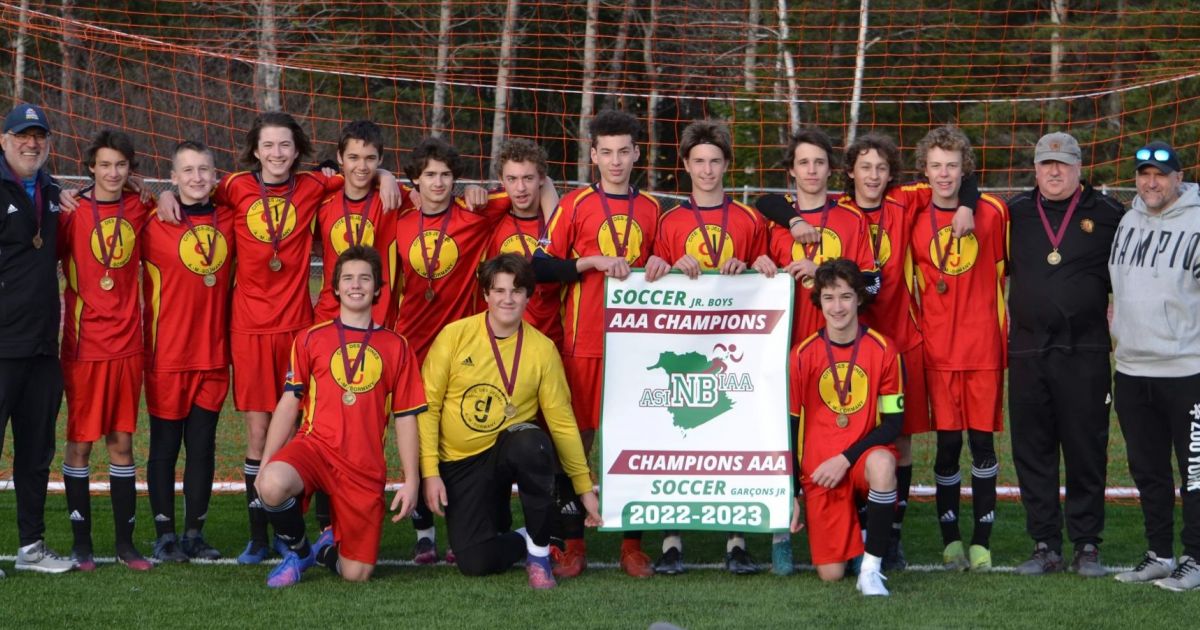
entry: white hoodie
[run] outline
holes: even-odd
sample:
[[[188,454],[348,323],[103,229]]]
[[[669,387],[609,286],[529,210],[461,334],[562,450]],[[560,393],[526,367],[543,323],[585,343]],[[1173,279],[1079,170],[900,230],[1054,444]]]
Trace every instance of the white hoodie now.
[[[1140,196],[1134,199],[1131,210],[1121,220],[1112,246],[1109,263],[1114,305],[1112,332],[1116,345],[1115,354],[1117,370],[1123,374],[1148,377],[1182,377],[1200,374],[1200,187],[1195,183],[1183,183],[1180,197],[1168,208],[1157,215],[1149,214]]]

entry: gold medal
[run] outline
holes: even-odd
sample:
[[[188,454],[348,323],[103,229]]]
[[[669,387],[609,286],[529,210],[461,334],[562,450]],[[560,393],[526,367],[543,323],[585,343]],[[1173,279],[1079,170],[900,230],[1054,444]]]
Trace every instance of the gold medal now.
[[[268,266],[271,271],[276,272],[280,271],[282,268],[282,262],[277,255],[273,255],[269,262]]]
[[[105,275],[99,281],[99,285],[102,290],[106,291],[110,291],[115,287],[115,282],[111,276]]]
[[[424,297],[427,302],[432,302],[435,297],[435,293],[432,287],[430,287],[424,292]]]
[[[1093,220],[1089,218],[1083,218],[1080,223],[1080,228],[1086,233],[1092,233],[1095,228],[1095,224]]]
[[[945,294],[948,290],[948,285],[944,279],[939,279],[937,282],[935,287],[937,292],[940,294]]]
[[[212,287],[216,285],[217,280],[214,273],[208,273],[203,276],[203,281],[204,285],[208,287]]]
[[[39,249],[43,246],[44,242],[40,232],[34,235],[32,239],[32,243],[35,249]]]
[[[1056,250],[1054,250],[1048,254],[1046,260],[1051,265],[1056,265],[1060,264],[1062,260],[1062,255]]]
[[[847,414],[843,413],[839,413],[836,419],[836,423],[839,428],[846,428],[849,423],[849,418]]]
[[[518,409],[513,403],[509,402],[504,408],[505,419],[511,419],[515,417],[517,413]]]
[[[345,391],[342,397],[342,402],[346,405],[350,406],[355,404],[356,400],[356,394],[351,391]]]
[[[810,276],[804,276],[801,281],[802,286],[807,289],[812,289],[815,285],[815,279]]]

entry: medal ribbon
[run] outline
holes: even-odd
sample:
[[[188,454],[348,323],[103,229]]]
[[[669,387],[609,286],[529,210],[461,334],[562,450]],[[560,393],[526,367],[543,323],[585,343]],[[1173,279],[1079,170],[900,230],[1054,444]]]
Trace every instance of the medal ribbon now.
[[[345,333],[345,327],[340,318],[335,318],[335,325],[338,335],[347,386],[347,391],[349,391],[356,375],[364,363],[366,352],[373,333],[373,323],[367,328],[361,341],[358,354],[352,362],[349,358],[349,351]]]
[[[203,241],[195,229],[195,225],[187,212],[182,212],[182,217],[189,231],[201,246],[201,252],[206,268],[211,266],[215,255],[215,243],[218,231],[219,232],[217,212],[215,207],[212,214],[212,226],[215,232],[207,239],[208,247],[207,252],[203,246]]]
[[[516,345],[511,373],[506,371],[494,331],[489,321],[485,315],[485,324],[492,350],[502,382],[504,386],[510,402],[515,389],[523,343],[523,333],[524,327],[523,323],[518,326]]]
[[[95,192],[94,187],[90,199],[92,212],[94,220],[94,232],[97,237],[99,248],[101,252],[102,264],[106,273],[110,270],[115,248],[108,249],[102,229],[102,224],[99,209],[99,204],[95,198]],[[115,219],[114,236],[117,242],[123,245],[123,233],[121,229],[123,218],[124,203],[118,199]]]
[[[881,257],[880,249],[884,232],[884,228],[886,217],[885,209],[886,205],[886,201],[880,204],[879,210],[879,214],[875,233],[872,237],[872,250],[875,257],[877,266],[879,266],[879,260]],[[864,215],[870,215],[864,211]]]
[[[44,217],[44,209],[42,205],[43,199],[41,186],[35,184],[34,205],[34,212],[36,223],[35,237],[40,237],[42,225]]]
[[[510,213],[509,215],[513,224],[515,234],[519,237],[519,241],[525,256],[527,260],[532,260],[533,253],[526,241],[524,232],[520,229],[520,224],[516,215]],[[537,216],[538,224],[538,242],[545,238],[546,224],[543,213],[539,212]]]
[[[628,196],[627,220],[624,232],[620,241],[617,240],[617,232],[613,218],[613,214],[607,200],[608,195],[599,184],[594,184],[593,189],[598,193],[602,208],[614,242],[614,246],[619,257],[625,258],[633,221],[634,201],[636,194],[635,190],[631,187]]]
[[[951,236],[942,250],[941,256],[934,260],[943,279],[945,275],[945,266],[948,259],[951,243],[957,241],[957,238]],[[939,237],[940,229],[937,224],[937,219],[936,217],[937,209],[931,201],[929,208],[930,221],[932,232],[932,237],[935,243]],[[935,246],[934,250],[936,253],[937,249]]]
[[[819,240],[815,243],[804,244],[803,248],[806,260],[815,260],[816,254],[823,253],[823,234],[827,224],[829,212],[835,202],[832,200],[827,200],[821,212],[821,217],[819,229]],[[795,203],[795,208],[797,216],[801,216],[801,209],[799,206],[799,199]]]
[[[694,197],[688,196],[693,215],[705,244],[708,248],[711,267],[715,269],[720,266],[720,257],[728,233],[727,229],[730,210],[730,201],[728,196],[723,197],[719,239],[714,238],[710,240],[707,230],[707,226],[702,217]]]
[[[1069,204],[1062,222],[1056,233],[1052,228],[1045,210],[1042,203],[1042,197],[1040,193],[1036,196],[1036,206],[1046,234],[1050,241],[1053,250],[1057,251],[1065,235],[1068,226],[1081,198],[1083,188],[1081,186],[1074,194]]]
[[[282,235],[292,203],[293,195],[296,189],[296,179],[292,177],[278,226],[274,220],[274,214],[269,202],[270,196],[267,186],[263,181],[260,173],[255,176],[260,186],[260,196],[267,219],[268,232],[271,238],[273,253],[278,256]]]
[[[827,328],[824,335],[825,347],[828,361],[839,403],[842,407],[846,407],[851,389],[852,377],[862,337],[862,327],[858,326],[844,381],[839,378],[835,359],[832,348],[832,343],[829,338]]]
[[[342,210],[345,226],[345,238],[350,246],[358,245],[362,244],[369,211],[374,197],[375,190],[373,187],[363,200],[360,224],[357,229],[352,232],[352,214],[350,211],[347,196],[343,193],[342,200]]]
[[[421,248],[422,259],[425,265],[428,289],[432,290],[434,278],[434,263],[438,261],[442,247],[449,225],[452,220],[455,202],[453,200],[445,211],[446,215],[439,228],[439,232],[435,242],[432,254],[427,250],[424,237],[425,229],[425,219],[427,215],[423,212],[418,212],[418,237]]]

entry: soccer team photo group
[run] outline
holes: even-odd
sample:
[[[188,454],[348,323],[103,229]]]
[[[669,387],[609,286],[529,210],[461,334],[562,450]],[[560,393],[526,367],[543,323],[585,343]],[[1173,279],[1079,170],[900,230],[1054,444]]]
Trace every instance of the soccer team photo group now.
[[[509,584],[517,572],[533,591],[586,589],[594,573],[621,576],[612,589],[645,589],[665,599],[701,578],[713,588],[759,580],[848,598],[927,599],[967,574],[1000,575],[1015,590],[1037,580],[1119,585],[1109,598],[1200,590],[1200,187],[1193,180],[1196,145],[1159,126],[1123,130],[1122,150],[1103,164],[1129,176],[1127,197],[1092,182],[1095,137],[1049,120],[1013,147],[1031,184],[1001,191],[984,183],[999,150],[953,117],[929,118],[919,131],[793,118],[780,136],[774,188],[746,188],[744,112],[732,110],[677,111],[668,166],[662,162],[659,114],[612,98],[579,118],[580,182],[561,161],[563,143],[497,130],[488,145],[464,147],[434,119],[416,141],[369,113],[316,125],[286,103],[253,103],[251,122],[222,136],[81,119],[56,102],[17,93],[0,132],[0,447],[5,458],[0,528],[16,533],[17,549],[0,567],[0,594],[28,579],[43,583],[170,572],[181,580],[238,566],[237,591],[322,593],[330,581],[394,585],[454,575],[470,584]],[[237,457],[240,479],[220,478],[221,457]]]

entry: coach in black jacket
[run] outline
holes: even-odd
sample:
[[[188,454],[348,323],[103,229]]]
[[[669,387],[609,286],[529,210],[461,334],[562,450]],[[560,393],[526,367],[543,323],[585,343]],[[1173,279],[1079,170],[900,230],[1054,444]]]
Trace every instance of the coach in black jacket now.
[[[1027,531],[1036,544],[1031,558],[1016,568],[1019,574],[1036,575],[1065,569],[1062,553],[1063,510],[1059,502],[1059,450],[1065,465],[1067,534],[1076,548],[1070,570],[1092,578],[1106,574],[1098,556],[1103,528],[1111,381],[1109,354],[1111,346],[1107,323],[1108,295],[1112,291],[1106,261],[1124,206],[1080,181],[1081,150],[1075,138],[1065,133],[1050,133],[1038,140],[1034,157],[1037,187],[1010,200],[1010,271],[1009,406],[1013,456],[1027,518]]]
[[[13,463],[20,545],[15,568],[46,573],[65,572],[73,566],[46,548],[44,542],[44,510],[50,465],[55,451],[55,426],[64,387],[58,353],[60,306],[56,266],[57,222],[59,187],[44,169],[49,153],[50,127],[43,111],[38,106],[21,104],[5,117],[2,140],[3,158],[0,162],[0,449],[10,418],[13,426]]]

